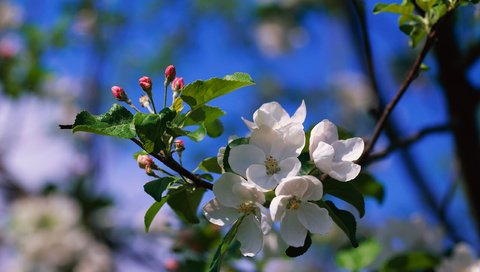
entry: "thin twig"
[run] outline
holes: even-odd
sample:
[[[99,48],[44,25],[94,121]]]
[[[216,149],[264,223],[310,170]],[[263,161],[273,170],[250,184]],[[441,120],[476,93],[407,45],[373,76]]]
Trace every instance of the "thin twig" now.
[[[447,132],[451,130],[451,125],[449,124],[427,127],[408,137],[402,140],[393,143],[389,146],[383,150],[372,154],[368,156],[367,161],[366,159],[365,164],[368,164],[386,157],[394,151],[400,148],[405,148],[417,142],[426,136],[434,133],[443,132]]]

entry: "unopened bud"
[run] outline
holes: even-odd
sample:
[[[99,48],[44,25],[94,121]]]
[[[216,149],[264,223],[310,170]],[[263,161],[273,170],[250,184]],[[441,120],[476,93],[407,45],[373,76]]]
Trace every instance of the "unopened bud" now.
[[[178,270],[180,267],[180,262],[177,260],[173,258],[169,258],[165,260],[163,266],[164,264],[164,268],[168,271],[178,271]]]
[[[154,163],[153,159],[150,156],[146,155],[140,155],[137,157],[137,161],[140,168],[145,169],[147,167],[151,167]]]
[[[139,83],[141,87],[145,92],[149,93],[152,89],[152,83],[151,78],[147,77],[148,76],[144,76],[139,79]]]
[[[150,100],[148,96],[149,95],[145,95],[141,97],[140,96],[139,101],[140,105],[145,108],[148,108],[150,104]]]
[[[178,77],[180,78],[175,78],[172,83],[172,89],[174,92],[178,92],[182,90],[184,87],[184,81],[182,77]]]
[[[185,150],[184,143],[184,141],[180,139],[178,139],[174,141],[174,145],[175,149],[177,152],[181,152]]]
[[[176,70],[174,66],[172,65],[170,65],[166,68],[165,73],[165,86],[167,86],[175,79],[176,75]]]
[[[112,86],[111,88],[112,94],[116,100],[126,102],[130,101],[126,93],[123,88],[122,88],[118,86]]]

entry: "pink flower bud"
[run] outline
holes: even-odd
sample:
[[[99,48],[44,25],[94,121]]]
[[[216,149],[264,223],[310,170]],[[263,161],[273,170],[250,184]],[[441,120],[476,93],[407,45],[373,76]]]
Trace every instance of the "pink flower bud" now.
[[[181,151],[185,150],[184,143],[184,141],[180,139],[178,139],[174,141],[174,146],[177,152],[181,152]]]
[[[175,78],[172,83],[172,89],[174,92],[178,92],[184,88],[184,81],[182,77],[178,77],[180,78]]]
[[[137,160],[139,167],[143,169],[147,169],[151,168],[152,165],[154,165],[154,161],[153,160],[150,156],[146,155],[139,155],[137,158]]]
[[[180,265],[179,261],[173,258],[169,258],[165,260],[164,264],[164,268],[168,271],[178,271],[179,267],[180,269]]]
[[[147,77],[148,76],[144,76],[139,79],[139,84],[144,91],[146,92],[150,92],[152,88],[152,83],[151,78]]]
[[[111,88],[112,94],[116,100],[127,102],[129,100],[127,95],[123,88],[122,88],[118,86],[112,86]]]
[[[174,66],[172,65],[170,65],[166,68],[165,73],[165,81],[169,83],[173,81],[175,79],[176,75],[176,70]]]

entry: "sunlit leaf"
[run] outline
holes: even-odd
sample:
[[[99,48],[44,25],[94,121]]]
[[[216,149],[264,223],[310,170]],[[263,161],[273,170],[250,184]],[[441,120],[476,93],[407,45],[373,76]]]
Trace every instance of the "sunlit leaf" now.
[[[218,162],[217,157],[211,157],[204,159],[197,167],[204,171],[209,172],[220,174],[222,173],[222,169],[219,165]]]
[[[157,153],[166,147],[163,137],[165,134],[168,122],[172,121],[176,114],[169,108],[165,108],[157,114],[147,114],[139,112],[135,114],[134,120],[135,128],[139,138],[143,143],[145,150],[150,153],[152,152]]]
[[[339,251],[336,257],[336,262],[340,267],[348,269],[350,271],[359,271],[374,262],[381,250],[381,246],[376,240],[371,239],[361,242],[358,248],[352,249],[347,249]]]
[[[188,132],[187,135],[189,138],[197,142],[198,142],[204,139],[206,135],[207,132],[205,127],[202,123],[197,129],[191,132]]]

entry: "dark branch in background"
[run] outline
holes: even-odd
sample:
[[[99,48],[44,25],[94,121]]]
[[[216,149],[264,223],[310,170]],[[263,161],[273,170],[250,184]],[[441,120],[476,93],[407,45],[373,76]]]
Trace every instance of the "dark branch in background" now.
[[[475,64],[475,62],[479,61],[480,59],[480,41],[478,41],[478,42],[471,45],[466,51],[463,58],[462,59],[463,61],[462,66],[466,69],[468,69]]]
[[[384,158],[391,154],[394,151],[401,148],[407,148],[413,144],[417,142],[426,136],[436,133],[447,132],[451,132],[451,125],[447,124],[443,125],[428,127],[421,130],[407,138],[397,141],[391,143],[389,147],[384,150],[369,155],[365,164],[369,164],[373,162]]]

